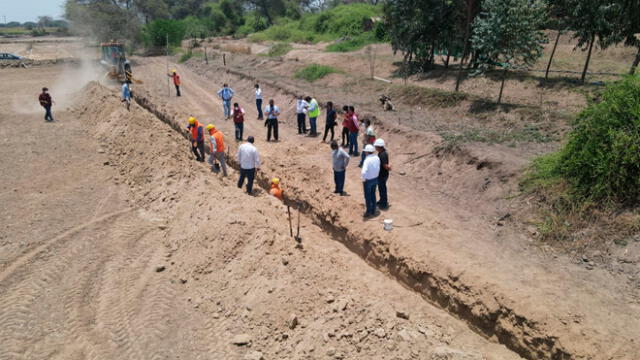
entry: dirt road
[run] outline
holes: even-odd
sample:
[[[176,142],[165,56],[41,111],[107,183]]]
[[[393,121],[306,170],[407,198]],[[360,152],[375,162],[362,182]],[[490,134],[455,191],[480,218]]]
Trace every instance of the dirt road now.
[[[363,223],[361,191],[354,163],[348,173],[347,190],[352,196],[343,198],[330,195],[331,177],[328,148],[317,139],[295,135],[292,96],[272,87],[265,86],[265,97],[273,97],[284,113],[280,120],[281,142],[266,144],[264,124],[255,120],[252,92],[253,79],[237,77],[216,67],[194,62],[178,67],[183,79],[183,98],[168,97],[164,77],[165,59],[141,59],[136,73],[146,82],[139,90],[156,110],[179,124],[192,114],[206,123],[213,122],[231,139],[233,123],[222,120],[222,106],[214,94],[223,82],[230,82],[237,93],[236,100],[243,104],[248,113],[244,135],[255,135],[265,160],[263,181],[272,176],[281,176],[285,188],[295,201],[305,204],[314,221],[376,267],[387,272],[441,306],[461,317],[491,336],[530,358],[573,358],[632,359],[639,345],[633,340],[639,329],[637,287],[626,279],[601,270],[589,270],[571,263],[570,259],[561,255],[545,254],[529,247],[526,238],[496,225],[498,211],[489,209],[474,196],[464,197],[474,191],[499,191],[487,184],[487,179],[496,180],[514,175],[495,173],[495,163],[476,158],[464,160],[433,157],[412,161],[419,154],[429,153],[438,139],[416,132],[408,132],[385,121],[384,114],[377,129],[389,146],[395,169],[389,184],[392,207],[383,217],[393,218],[398,226],[393,233],[383,232],[379,219]]]
[[[58,66],[2,70],[3,86],[0,90],[0,151],[3,155],[0,171],[0,359],[371,359],[517,359],[517,355],[469,330],[467,325],[424,301],[420,296],[377,271],[335,241],[307,218],[303,218],[304,251],[293,249],[283,204],[263,194],[250,200],[231,180],[214,177],[205,166],[192,160],[183,137],[135,104],[129,113],[120,104],[116,92],[94,84],[76,93],[55,86],[60,76],[81,79],[81,69]],[[58,105],[54,109],[55,123],[44,123],[40,109],[33,104],[41,86],[49,86]],[[206,114],[210,102],[182,103]]]

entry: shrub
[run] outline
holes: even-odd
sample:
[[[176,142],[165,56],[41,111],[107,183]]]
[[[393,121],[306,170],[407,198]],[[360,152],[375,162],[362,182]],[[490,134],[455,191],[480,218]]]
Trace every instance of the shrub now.
[[[155,20],[144,26],[142,33],[143,42],[148,47],[164,47],[166,43],[166,36],[168,35],[169,44],[175,46],[179,46],[185,35],[185,26],[183,22],[175,20]]]
[[[271,57],[278,57],[286,55],[292,48],[292,46],[288,43],[276,43],[270,47],[268,52],[267,55]]]
[[[640,197],[640,77],[628,77],[604,90],[601,102],[591,104],[578,116],[574,129],[570,132],[567,143],[561,151],[558,170],[568,181],[577,195],[583,198],[598,201],[611,200],[622,203],[638,204]]]
[[[193,55],[193,54],[190,50],[189,52],[182,54],[179,60],[178,61],[179,63],[183,63],[187,61],[194,56]]]
[[[377,42],[374,33],[369,32],[350,38],[346,39],[342,41],[336,42],[327,46],[325,50],[329,52],[347,52],[354,51],[358,50],[367,45]]]
[[[315,64],[311,64],[296,72],[295,77],[303,79],[309,82],[312,82],[322,78],[329,74],[338,72],[337,70],[329,66]]]

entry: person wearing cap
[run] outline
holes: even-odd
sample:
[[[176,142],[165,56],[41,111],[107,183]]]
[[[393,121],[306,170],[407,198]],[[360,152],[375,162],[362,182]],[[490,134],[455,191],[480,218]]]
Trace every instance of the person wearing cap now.
[[[39,102],[41,106],[45,109],[45,115],[44,120],[48,122],[53,122],[54,120],[51,112],[52,104],[54,104],[54,102],[48,92],[48,88],[44,87],[43,89],[42,87],[42,92],[39,96]]]
[[[264,111],[267,116],[267,118],[264,125],[268,128],[267,133],[267,142],[271,141],[271,135],[273,131],[275,141],[278,141],[278,116],[280,115],[280,111],[279,107],[274,104],[274,99],[269,99],[269,105],[266,106]]]
[[[271,181],[271,185],[270,194],[275,197],[282,201],[283,199],[283,192],[281,188],[280,187],[280,182],[278,178],[273,178]]]
[[[365,160],[361,172],[361,177],[363,184],[366,209],[364,216],[366,218],[375,216],[376,212],[376,189],[378,181],[378,177],[380,172],[380,158],[374,154],[376,150],[374,146],[368,143],[363,150],[366,154]]]
[[[219,131],[216,128],[213,124],[208,124],[206,128],[209,132],[210,138],[210,155],[208,161],[212,168],[212,171],[218,171],[215,165],[217,161],[222,169],[224,178],[227,176],[227,170],[225,158],[225,154],[224,135]]]
[[[343,148],[339,147],[337,141],[333,140],[330,145],[332,150],[332,163],[334,175],[335,189],[334,193],[339,194],[343,196],[347,194],[344,191],[344,186],[346,173],[346,169],[350,161],[350,157],[347,153]]]
[[[227,83],[223,83],[223,88],[218,91],[217,94],[219,97],[223,102],[223,107],[225,119],[229,119],[231,111],[231,101],[234,95],[234,91],[231,89]]]
[[[198,162],[204,162],[204,130],[202,125],[193,117],[188,118],[188,123],[187,129],[190,130],[190,138],[192,146],[192,151],[195,155]]]
[[[378,187],[379,191],[380,199],[377,203],[378,207],[383,210],[389,207],[387,195],[387,182],[391,168],[389,164],[389,160],[388,153],[385,148],[385,143],[383,139],[380,138],[375,140],[374,146],[378,154],[377,154],[380,161],[380,170],[378,178]]]
[[[260,163],[260,159],[258,151],[254,145],[254,136],[249,136],[246,143],[239,146],[237,153],[237,160],[240,166],[240,177],[237,184],[238,188],[242,188],[245,178],[247,179],[247,192],[250,196],[253,191],[253,183],[257,169],[259,171]]]
[[[243,132],[244,118],[245,110],[240,107],[238,103],[234,103],[233,110],[231,115],[233,119],[235,130],[235,139],[239,141],[243,141]]]
[[[180,88],[181,84],[181,80],[179,75],[177,74],[177,70],[175,69],[173,69],[171,73],[172,74],[168,74],[169,77],[172,77],[173,81],[176,91],[178,97],[182,96],[181,95]]]

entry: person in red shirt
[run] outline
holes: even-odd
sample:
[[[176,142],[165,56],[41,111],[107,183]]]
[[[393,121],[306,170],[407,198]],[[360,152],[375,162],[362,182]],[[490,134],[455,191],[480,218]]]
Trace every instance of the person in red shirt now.
[[[173,69],[171,74],[168,74],[168,76],[173,78],[173,82],[176,89],[177,95],[179,98],[181,95],[180,88],[181,84],[181,80],[179,75],[177,73],[176,69]]]
[[[48,92],[48,88],[44,87],[42,90],[42,92],[39,96],[39,102],[41,106],[45,109],[45,118],[44,116],[45,121],[49,122],[53,122],[54,120],[51,111],[52,104],[54,103],[49,93]]]
[[[349,130],[348,123],[350,119],[349,108],[346,104],[342,109],[344,118],[342,124],[343,127],[341,137],[342,141],[341,145],[344,149],[345,148],[349,146]]]
[[[358,141],[357,139],[359,131],[359,124],[358,117],[353,106],[349,106],[349,113],[350,117],[347,123],[349,130],[349,154],[353,156],[359,156],[358,147]]]
[[[243,127],[245,110],[240,107],[238,103],[234,103],[232,113],[231,115],[233,119],[235,128],[235,139],[238,141],[242,141],[243,137]]]

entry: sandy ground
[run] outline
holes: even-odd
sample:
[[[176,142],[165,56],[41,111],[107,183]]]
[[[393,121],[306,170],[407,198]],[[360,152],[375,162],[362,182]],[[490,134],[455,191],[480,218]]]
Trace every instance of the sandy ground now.
[[[302,231],[305,242],[304,250],[294,250],[282,204],[263,194],[249,199],[230,180],[212,176],[205,165],[194,162],[186,150],[188,144],[168,126],[135,105],[129,113],[121,107],[116,94],[96,84],[67,95],[74,101],[54,108],[55,123],[44,123],[40,109],[30,107],[40,86],[57,82],[61,74],[81,76],[60,65],[2,71],[3,80],[12,86],[1,89],[0,106],[5,109],[17,107],[23,110],[0,115],[2,165],[1,178],[0,297],[0,359],[274,359],[278,358],[359,359],[517,359],[516,355],[468,330],[467,326],[377,271],[304,218]],[[54,100],[63,103],[54,91]]]

